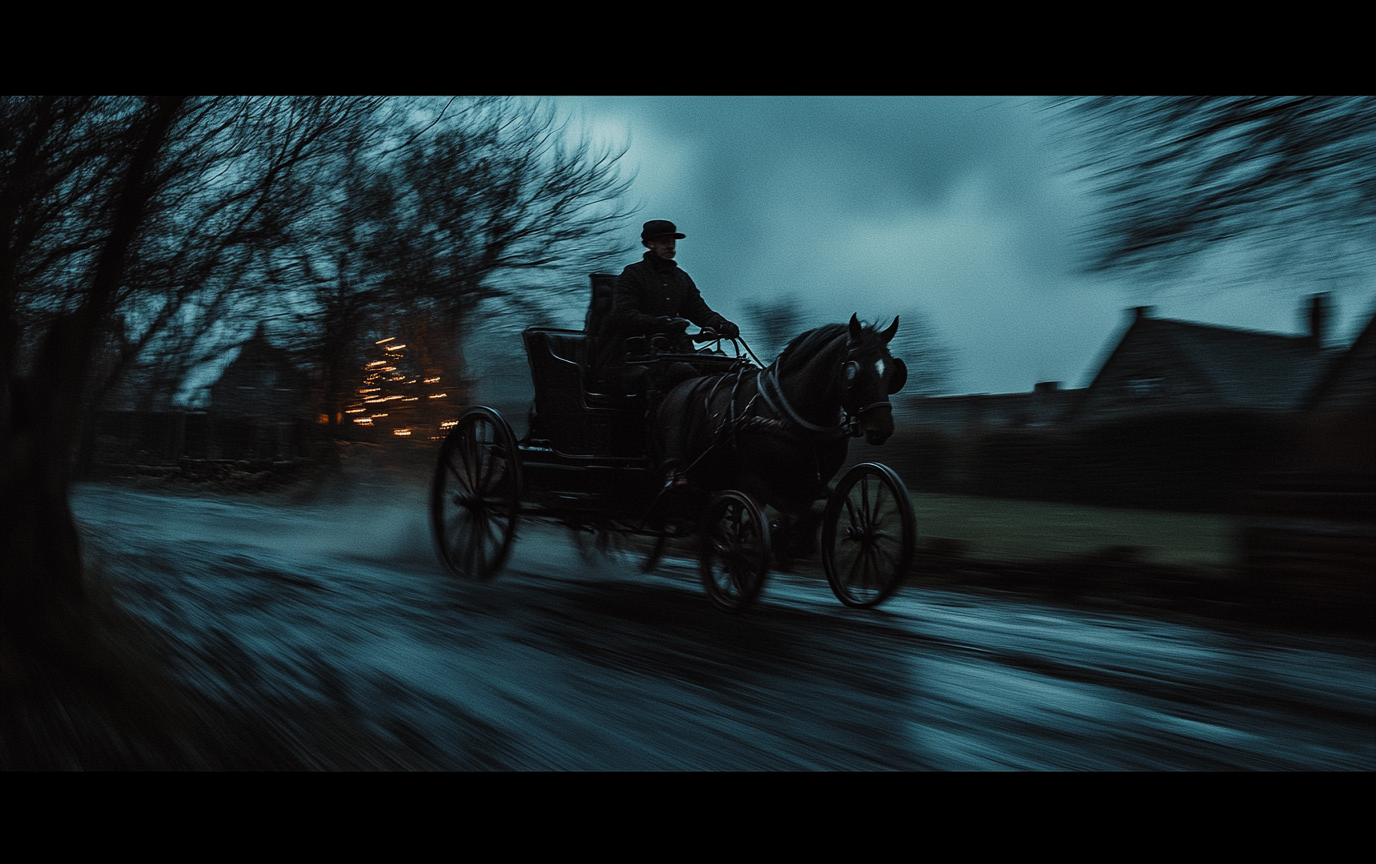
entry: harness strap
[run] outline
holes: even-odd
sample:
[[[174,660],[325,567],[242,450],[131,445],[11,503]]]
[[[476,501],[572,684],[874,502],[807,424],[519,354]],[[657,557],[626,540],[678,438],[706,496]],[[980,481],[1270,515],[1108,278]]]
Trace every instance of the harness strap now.
[[[854,412],[856,418],[873,409],[884,407],[892,409],[892,405],[890,401],[886,400],[882,400],[863,407]]]
[[[811,423],[798,415],[786,398],[778,381],[778,364],[760,374],[759,380],[759,391],[761,396],[775,413],[787,416],[793,423],[814,434],[838,437],[848,433],[848,421],[844,420],[835,426],[827,427]],[[771,388],[774,392],[773,399],[770,394]],[[776,397],[779,404],[775,404]]]

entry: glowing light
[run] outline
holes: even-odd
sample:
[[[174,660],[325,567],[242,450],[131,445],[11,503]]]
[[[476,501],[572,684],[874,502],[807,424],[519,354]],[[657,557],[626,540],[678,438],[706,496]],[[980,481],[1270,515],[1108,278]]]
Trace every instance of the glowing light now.
[[[410,429],[394,429],[392,434],[404,437],[409,436],[412,434]]]
[[[440,379],[439,375],[434,377],[424,379],[423,383],[429,384],[432,383],[438,383]]]
[[[360,413],[366,410],[365,408],[349,408],[351,409],[346,409],[345,413]]]
[[[374,343],[380,345],[387,342],[391,341],[396,337],[387,337]]]
[[[355,418],[353,422],[360,425],[373,425],[373,420],[370,418]]]
[[[438,394],[431,394],[428,398],[434,399],[439,398],[443,398],[447,396],[447,393],[442,393]]]
[[[367,364],[365,368],[384,365],[388,361],[384,360],[380,360],[378,361],[373,361]]]

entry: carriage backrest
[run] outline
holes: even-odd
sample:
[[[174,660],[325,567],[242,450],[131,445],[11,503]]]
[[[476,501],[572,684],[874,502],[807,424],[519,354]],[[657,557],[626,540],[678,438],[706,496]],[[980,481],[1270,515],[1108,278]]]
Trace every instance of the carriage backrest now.
[[[590,277],[591,285],[590,300],[584,323],[584,332],[589,336],[595,338],[604,335],[603,330],[611,313],[613,304],[613,290],[617,277],[611,274],[593,273]]]
[[[537,412],[543,415],[557,414],[582,410],[583,372],[587,359],[587,338],[583,332],[546,328],[529,328],[522,333],[531,370]]]
[[[549,328],[530,328],[522,332],[535,390],[535,414],[541,419],[543,433],[559,452],[572,455],[643,458],[646,446],[644,421],[645,407],[640,397],[617,397],[590,393],[586,391],[587,361],[592,341],[584,332]]]

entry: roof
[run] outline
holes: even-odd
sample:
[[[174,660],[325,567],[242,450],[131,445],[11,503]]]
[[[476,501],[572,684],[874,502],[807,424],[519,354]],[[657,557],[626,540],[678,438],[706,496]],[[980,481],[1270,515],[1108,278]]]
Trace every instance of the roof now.
[[[1298,336],[1232,328],[1150,317],[1144,309],[1138,309],[1129,327],[1119,339],[1088,387],[1082,391],[1081,405],[1092,398],[1127,345],[1155,344],[1165,349],[1198,377],[1223,407],[1235,407],[1290,410],[1301,406],[1327,367],[1330,355],[1318,349],[1318,344],[1311,336]]]
[[[1192,363],[1228,404],[1249,407],[1287,409],[1299,406],[1325,368],[1327,355],[1316,349],[1314,341],[1307,337],[1235,329],[1164,319],[1146,319],[1142,321],[1156,337],[1169,340],[1185,359]]]

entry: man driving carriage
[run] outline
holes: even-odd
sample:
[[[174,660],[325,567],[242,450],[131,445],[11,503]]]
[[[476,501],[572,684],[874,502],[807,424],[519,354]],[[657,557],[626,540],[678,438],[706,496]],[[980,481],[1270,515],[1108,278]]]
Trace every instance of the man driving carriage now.
[[[707,305],[692,279],[675,261],[677,240],[686,238],[670,220],[652,220],[644,223],[641,238],[647,249],[641,261],[627,266],[615,282],[612,309],[598,335],[601,346],[596,362],[598,383],[621,392],[643,392],[650,384],[648,367],[628,362],[626,340],[636,337],[666,337],[669,345],[691,351],[691,344],[682,345],[689,322],[714,331],[729,339],[739,338],[739,328]],[[661,390],[698,373],[690,364],[680,363],[671,367],[662,379],[654,382]]]
[[[643,224],[641,239],[647,249],[641,261],[627,266],[614,283],[612,310],[598,335],[601,345],[596,362],[596,379],[602,387],[622,393],[644,393],[652,384],[662,392],[701,373],[685,361],[673,364],[652,381],[650,367],[628,361],[627,339],[640,336],[650,339],[665,337],[667,347],[693,351],[684,334],[690,322],[729,339],[739,338],[739,327],[707,306],[691,277],[675,262],[677,240],[687,237],[669,220],[651,220]],[[666,486],[681,486],[685,482],[680,473],[682,462],[675,440],[664,455]]]

